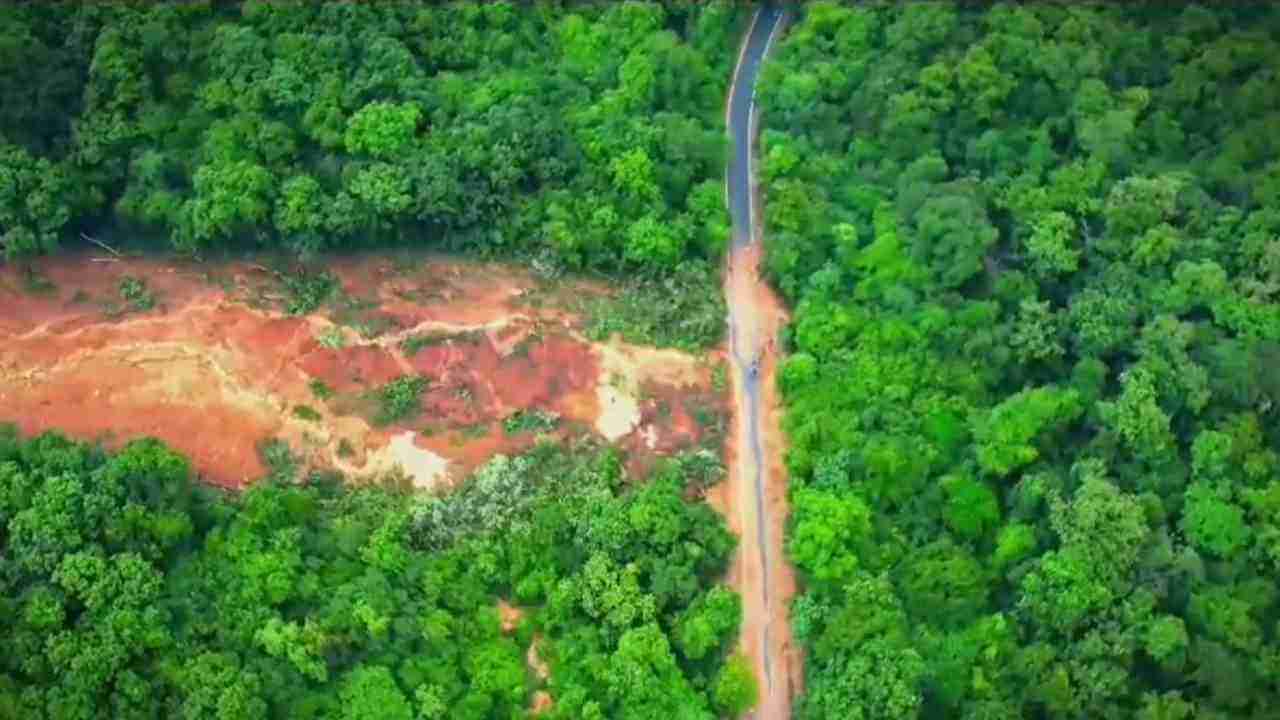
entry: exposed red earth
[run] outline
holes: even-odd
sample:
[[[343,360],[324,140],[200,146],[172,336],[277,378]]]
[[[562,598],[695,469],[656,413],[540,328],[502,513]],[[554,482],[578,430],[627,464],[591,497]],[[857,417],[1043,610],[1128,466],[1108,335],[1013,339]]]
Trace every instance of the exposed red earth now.
[[[727,436],[728,477],[708,493],[708,501],[721,513],[740,540],[727,580],[743,597],[743,622],[738,647],[751,660],[758,682],[770,676],[777,690],[762,693],[755,718],[790,718],[791,701],[803,691],[803,659],[800,646],[793,641],[788,613],[797,588],[795,573],[784,552],[785,525],[788,514],[785,435],[781,430],[782,404],[776,388],[776,372],[780,356],[775,340],[787,317],[784,305],[759,278],[762,245],[756,243],[735,249],[724,284],[725,293],[735,313],[738,353],[748,359],[735,358],[732,379],[734,429]],[[750,439],[748,395],[743,386],[743,372],[750,358],[758,358],[759,414],[762,467],[757,468],[755,454],[742,447]],[[762,478],[762,503],[758,506],[754,479],[758,470]],[[761,536],[762,524],[768,552],[760,552],[753,539]],[[762,648],[767,646],[769,669],[766,664]],[[758,591],[767,581],[767,593]]]
[[[581,321],[562,299],[606,290],[584,283],[547,284],[513,267],[441,259],[362,257],[329,263],[347,301],[297,318],[283,313],[281,290],[272,271],[248,261],[220,264],[148,259],[96,262],[87,256],[67,256],[38,263],[38,271],[54,288],[33,293],[15,267],[0,269],[0,422],[14,422],[27,434],[54,428],[113,447],[140,436],[155,436],[190,456],[202,478],[225,487],[239,487],[265,474],[257,446],[266,439],[282,438],[311,466],[336,468],[354,477],[386,474],[398,467],[420,488],[452,483],[496,453],[516,453],[536,441],[533,433],[506,434],[502,421],[517,410],[556,413],[561,420],[554,436],[596,434],[624,446],[633,469],[642,469],[657,456],[697,444],[708,430],[694,419],[700,408],[724,414],[726,398],[711,389],[713,359],[584,338]],[[429,378],[419,416],[380,428],[371,421],[377,405],[370,392],[403,374]],[[118,314],[122,278],[143,278],[158,300],[155,309]],[[429,338],[415,353],[402,346],[410,337]]]

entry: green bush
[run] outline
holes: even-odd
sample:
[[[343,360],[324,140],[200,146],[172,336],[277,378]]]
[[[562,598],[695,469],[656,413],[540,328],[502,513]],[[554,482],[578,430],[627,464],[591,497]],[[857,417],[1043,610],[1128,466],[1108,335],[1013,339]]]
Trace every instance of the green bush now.
[[[507,416],[503,422],[504,431],[510,435],[525,433],[545,433],[555,429],[560,424],[560,416],[556,413],[550,411],[521,409]]]
[[[374,393],[378,403],[378,410],[375,419],[376,424],[385,425],[409,419],[416,416],[421,410],[420,403],[421,397],[429,385],[428,379],[420,376],[402,376],[384,385]]]
[[[156,298],[144,279],[128,276],[124,276],[119,283],[119,292],[121,299],[131,311],[143,312],[153,309],[156,303]]]

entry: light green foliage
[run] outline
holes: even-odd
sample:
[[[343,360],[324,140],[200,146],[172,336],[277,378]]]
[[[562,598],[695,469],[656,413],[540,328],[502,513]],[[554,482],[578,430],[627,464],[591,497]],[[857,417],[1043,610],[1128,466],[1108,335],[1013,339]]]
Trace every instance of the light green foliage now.
[[[1023,523],[1012,523],[1002,528],[998,534],[995,548],[993,552],[992,561],[996,568],[1003,569],[1028,557],[1035,551],[1038,545],[1033,527]]]
[[[1185,505],[1182,520],[1183,529],[1190,541],[1197,547],[1215,556],[1230,559],[1247,545],[1251,533],[1242,509],[1222,496],[1222,492],[1205,483],[1196,483],[1187,488],[1185,495]]]
[[[1260,98],[1280,97],[1280,81],[1261,70],[1280,60],[1275,8],[1097,5],[808,2],[774,46],[759,83],[767,276],[793,307],[780,374],[792,499],[788,550],[801,571],[803,591],[792,609],[793,630],[806,649],[806,693],[797,717],[1066,718],[1103,717],[1248,717],[1276,706],[1275,586],[1280,565],[1280,492],[1276,462],[1280,308],[1280,222],[1274,109]],[[859,632],[849,574],[886,577],[883,595],[861,604],[901,610],[892,643],[876,657],[877,641]],[[833,528],[834,508],[861,507],[855,542]],[[920,704],[892,704],[916,691]]]
[[[625,254],[628,259],[642,265],[660,267],[671,267],[680,259],[684,249],[684,240],[677,228],[661,223],[655,216],[647,215],[631,225],[626,232],[627,242]]]
[[[1073,390],[1047,387],[1027,390],[1011,395],[984,416],[977,418],[974,428],[974,437],[977,444],[977,459],[983,470],[997,476],[1005,476],[1017,469],[1034,462],[1041,454],[1035,442],[1042,432],[1061,427],[1075,419],[1081,412],[1078,394]]]
[[[1028,298],[1021,301],[1018,314],[1010,342],[1021,361],[1026,362],[1034,360],[1053,360],[1062,356],[1066,351],[1059,340],[1060,331],[1058,318],[1051,311],[1048,302],[1032,300]]]
[[[987,49],[979,45],[973,45],[966,53],[957,68],[957,82],[961,91],[972,105],[975,115],[980,119],[989,121],[995,118],[1015,84],[1013,78],[997,69],[991,56]]]
[[[1158,460],[1172,452],[1175,440],[1171,430],[1170,419],[1157,402],[1156,390],[1153,375],[1142,368],[1136,368],[1129,371],[1121,378],[1122,391],[1117,400],[1099,403],[1099,413],[1109,428],[1125,441],[1134,453],[1140,457]]]
[[[316,339],[317,343],[326,348],[335,350],[345,347],[347,343],[346,335],[342,328],[337,326],[331,326],[326,328],[316,335]]]
[[[183,223],[177,230],[175,241],[181,250],[194,251],[222,240],[229,240],[248,232],[254,225],[263,221],[269,216],[274,194],[272,177],[268,170],[247,160],[237,160],[204,165],[194,175],[193,182],[195,195],[182,206]]]
[[[788,552],[794,563],[818,582],[840,582],[851,578],[860,565],[858,555],[859,546],[869,539],[871,528],[871,513],[864,501],[855,496],[841,497],[833,493],[812,489],[803,489],[796,493],[793,502],[796,514],[800,519],[789,534]]]
[[[499,530],[518,515],[529,500],[533,489],[529,481],[529,461],[497,454],[473,474],[462,488],[444,497],[425,497],[414,508],[414,531],[420,542],[429,547],[444,547],[471,533]]]
[[[725,716],[732,718],[738,718],[757,705],[759,694],[758,683],[745,656],[735,653],[726,663],[716,681],[713,697],[716,708]]]
[[[550,411],[521,409],[513,413],[503,420],[504,431],[508,434],[533,433],[545,433],[555,429],[559,425],[560,419],[558,414]]]
[[[676,636],[677,646],[685,657],[694,660],[701,660],[713,651],[717,654],[736,636],[741,620],[741,598],[723,586],[716,586],[693,603],[680,619]]]
[[[340,695],[344,709],[343,717],[347,720],[411,720],[414,716],[411,706],[397,686],[393,676],[387,668],[380,666],[364,666],[355,668],[346,678]]]
[[[1123,236],[1138,236],[1156,227],[1161,223],[1172,218],[1176,210],[1176,199],[1182,182],[1171,176],[1161,176],[1156,178],[1132,177],[1117,183],[1108,195],[1105,211],[1109,230]]]
[[[948,498],[944,513],[945,520],[952,531],[967,539],[979,539],[1000,522],[1000,509],[998,498],[988,485],[966,476],[948,476],[941,479],[941,485]]]
[[[372,102],[359,110],[349,119],[345,137],[345,147],[350,153],[365,154],[379,158],[390,159],[403,152],[412,140],[420,117],[420,110],[416,105],[408,104],[399,105],[386,102]]]
[[[916,717],[922,704],[920,685],[925,669],[921,656],[909,646],[905,614],[896,600],[891,585],[885,578],[860,574],[842,589],[841,604],[813,644],[814,655],[807,659],[823,671],[810,675],[812,681],[799,708],[798,717],[815,719],[836,716],[881,720]]]
[[[1031,267],[1040,275],[1050,277],[1054,275],[1075,272],[1078,268],[1080,253],[1075,247],[1076,226],[1074,221],[1068,214],[1058,211],[1052,211],[1040,215],[1033,224],[1029,237],[1025,240],[1026,248],[1031,260]]]
[[[1136,312],[1132,295],[1123,291],[1095,289],[1086,289],[1073,296],[1068,307],[1068,312],[1074,344],[1078,354],[1100,357],[1109,355],[1131,342],[1135,332],[1134,324]]]
[[[322,232],[325,226],[325,200],[322,187],[316,179],[306,174],[290,178],[282,183],[280,196],[277,201],[274,213],[274,222],[285,236],[296,236]]]
[[[390,163],[378,162],[369,165],[355,173],[348,184],[348,188],[353,196],[367,205],[376,215],[391,218],[407,211],[413,203],[410,177],[399,167]]]
[[[1183,620],[1175,616],[1162,616],[1149,623],[1144,640],[1144,650],[1164,666],[1177,667],[1181,665],[1188,647],[1188,634]]]

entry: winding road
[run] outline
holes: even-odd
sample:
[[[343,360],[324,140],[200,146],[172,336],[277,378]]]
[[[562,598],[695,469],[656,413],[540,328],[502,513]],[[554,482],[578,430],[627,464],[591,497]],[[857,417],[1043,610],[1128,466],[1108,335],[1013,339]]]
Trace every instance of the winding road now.
[[[727,170],[726,195],[732,222],[732,243],[725,283],[736,418],[726,511],[741,540],[731,579],[743,597],[744,617],[740,647],[752,661],[760,687],[760,702],[754,716],[760,720],[789,719],[792,697],[800,690],[800,659],[792,645],[787,609],[795,588],[794,576],[784,556],[783,534],[786,511],[786,479],[781,463],[781,436],[774,407],[772,375],[776,362],[773,340],[784,317],[781,305],[758,276],[763,242],[755,196],[753,157],[756,128],[755,87],[758,73],[784,17],[784,10],[769,3],[756,12],[739,56],[729,96],[726,121],[734,147]]]

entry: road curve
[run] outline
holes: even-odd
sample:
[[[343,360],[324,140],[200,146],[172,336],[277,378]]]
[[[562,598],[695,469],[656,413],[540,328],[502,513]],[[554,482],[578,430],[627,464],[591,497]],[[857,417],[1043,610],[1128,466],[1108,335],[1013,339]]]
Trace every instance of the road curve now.
[[[797,688],[798,661],[791,649],[786,606],[794,589],[794,579],[784,557],[781,514],[785,513],[785,481],[776,455],[780,448],[777,425],[762,408],[762,385],[767,396],[774,366],[773,341],[781,317],[780,306],[759,279],[762,239],[754,197],[753,149],[756,132],[755,88],[758,72],[784,16],[782,8],[768,3],[756,12],[741,51],[730,91],[726,119],[733,147],[726,178],[726,195],[732,222],[732,242],[725,285],[736,414],[730,497],[731,524],[739,531],[741,544],[734,574],[745,605],[741,648],[753,662],[760,687],[760,702],[754,716],[759,720],[789,719],[791,699]]]
[[[735,250],[752,242],[756,238],[753,232],[752,169],[752,150],[754,142],[755,86],[761,64],[785,11],[781,8],[768,4],[756,13],[741,51],[730,92],[727,120],[728,128],[733,140],[733,153],[727,171],[728,202],[732,220],[732,243]]]

